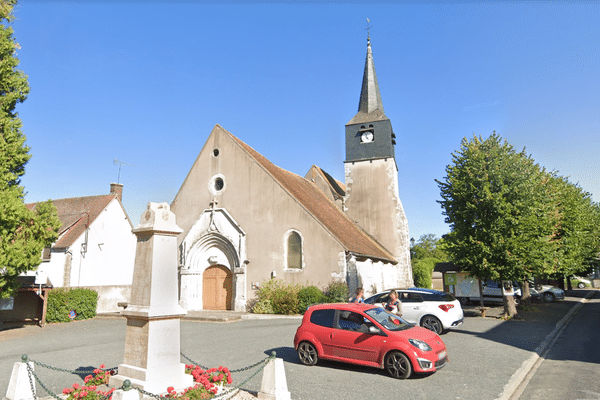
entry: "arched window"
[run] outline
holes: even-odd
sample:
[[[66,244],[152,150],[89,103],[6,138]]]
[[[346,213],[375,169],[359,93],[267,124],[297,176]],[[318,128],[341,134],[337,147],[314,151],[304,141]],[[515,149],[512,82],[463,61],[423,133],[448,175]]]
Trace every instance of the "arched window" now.
[[[287,268],[292,269],[302,269],[302,239],[299,233],[292,230],[289,234],[287,241]]]

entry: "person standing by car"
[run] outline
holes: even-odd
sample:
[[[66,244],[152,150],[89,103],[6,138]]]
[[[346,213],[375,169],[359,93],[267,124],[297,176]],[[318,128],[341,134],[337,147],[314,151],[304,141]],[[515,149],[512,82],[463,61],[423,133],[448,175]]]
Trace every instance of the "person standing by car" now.
[[[391,290],[389,294],[389,300],[385,307],[386,310],[399,316],[403,315],[402,314],[401,302],[398,298],[398,294],[395,290]]]
[[[356,290],[356,295],[355,297],[350,299],[350,303],[363,303],[364,301],[363,295],[364,297],[364,291],[362,287],[358,287]]]

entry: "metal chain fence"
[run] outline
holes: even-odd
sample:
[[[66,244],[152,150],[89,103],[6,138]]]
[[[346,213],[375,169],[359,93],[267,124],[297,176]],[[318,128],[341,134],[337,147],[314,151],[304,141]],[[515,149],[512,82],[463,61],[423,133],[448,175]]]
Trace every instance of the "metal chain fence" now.
[[[31,361],[35,365],[55,371],[76,374],[87,372],[92,372],[98,368],[85,368],[77,370],[71,370],[55,367],[33,360],[29,360],[27,355],[22,355],[22,361],[26,364],[31,388],[34,400],[39,400],[35,390],[34,379],[38,382],[41,387],[52,397],[56,400],[64,400],[47,388],[35,373],[31,367],[28,361]],[[220,399],[231,394],[235,391],[239,390],[265,368],[269,361],[276,358],[276,353],[274,350],[270,355],[252,365],[234,370],[229,370],[230,374],[249,370],[261,365],[253,374],[237,385],[215,396],[211,399]],[[163,396],[151,393],[139,388],[132,386],[130,380],[125,380],[121,387],[114,389],[127,391],[133,389],[144,395],[152,397],[160,400],[165,399],[171,399],[167,396]],[[199,366],[204,369],[209,369],[192,360],[181,352],[181,356],[193,364]],[[108,400],[113,394],[108,392],[105,396],[101,396],[99,400]],[[107,372],[117,371],[118,367],[100,369]]]

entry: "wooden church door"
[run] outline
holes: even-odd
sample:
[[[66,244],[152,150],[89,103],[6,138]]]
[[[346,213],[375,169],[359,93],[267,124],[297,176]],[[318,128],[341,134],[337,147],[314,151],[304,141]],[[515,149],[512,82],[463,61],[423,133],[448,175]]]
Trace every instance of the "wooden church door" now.
[[[207,268],[203,274],[203,309],[208,310],[231,310],[232,290],[232,275],[229,269],[222,266],[218,265]]]

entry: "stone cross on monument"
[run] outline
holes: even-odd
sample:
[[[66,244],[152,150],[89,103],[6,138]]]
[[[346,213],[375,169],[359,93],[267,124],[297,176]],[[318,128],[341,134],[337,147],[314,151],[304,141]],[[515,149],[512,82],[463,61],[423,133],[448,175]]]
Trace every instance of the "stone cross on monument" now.
[[[178,295],[177,252],[177,237],[182,231],[176,224],[175,217],[167,203],[149,203],[148,208],[142,215],[140,223],[133,231],[137,238],[137,242],[131,298],[128,306],[122,313],[127,319],[124,362],[118,367],[118,375],[110,377],[109,386],[118,388],[128,378],[134,386],[154,394],[165,393],[169,385],[179,390],[193,385],[193,377],[185,372],[185,364],[180,362],[180,320],[187,312],[179,306]]]

